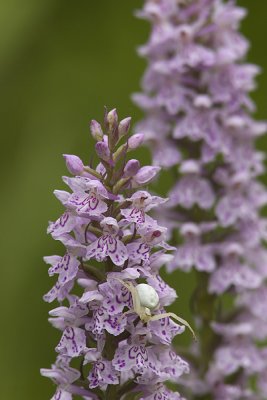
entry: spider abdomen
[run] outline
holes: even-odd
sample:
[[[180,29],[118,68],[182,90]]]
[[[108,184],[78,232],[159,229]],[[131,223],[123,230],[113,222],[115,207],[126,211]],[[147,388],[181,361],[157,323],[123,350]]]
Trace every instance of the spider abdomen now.
[[[136,285],[136,288],[140,301],[141,306],[145,307],[151,310],[156,308],[159,303],[159,297],[155,289],[151,286],[147,284],[143,283]]]

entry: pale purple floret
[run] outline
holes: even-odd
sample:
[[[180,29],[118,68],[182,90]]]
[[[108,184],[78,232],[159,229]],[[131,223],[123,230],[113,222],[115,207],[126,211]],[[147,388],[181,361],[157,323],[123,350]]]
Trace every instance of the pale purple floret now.
[[[56,299],[60,302],[62,302],[64,299],[69,297],[69,293],[72,289],[74,285],[74,280],[73,280],[61,285],[59,282],[56,282],[56,283],[48,293],[43,296],[44,300],[50,303],[51,302],[52,302]]]
[[[126,221],[136,223],[137,225],[141,225],[145,223],[145,213],[153,208],[158,206],[161,204],[165,203],[168,199],[163,199],[157,196],[151,196],[148,192],[144,191],[137,191],[130,197],[125,200],[131,203],[130,208],[121,209],[121,213],[124,217]]]
[[[87,305],[81,303],[79,298],[76,296],[71,296],[69,300],[70,305],[69,307],[61,306],[51,310],[49,313],[50,316],[49,321],[52,325],[61,330],[64,331],[66,327],[72,326],[73,327],[78,327],[84,325],[84,323],[88,322],[89,318],[87,315],[89,310]]]
[[[173,259],[169,262],[166,269],[170,272],[178,268],[184,271],[190,271],[194,266],[198,271],[203,271],[210,272],[214,270],[216,265],[215,258],[215,249],[210,245],[205,245],[201,244],[201,233],[203,233],[203,228],[201,231],[201,226],[191,223],[186,223],[181,226],[180,231],[184,241],[182,245],[178,246],[177,250],[174,254]]]
[[[207,179],[200,178],[200,172],[198,164],[194,163],[190,160],[183,164],[182,164],[180,169],[182,176],[178,183],[174,187],[169,193],[170,199],[169,206],[174,206],[179,205],[187,209],[189,209],[196,205],[203,209],[207,209],[211,208],[215,200],[215,197],[211,186]]]
[[[122,266],[128,258],[128,253],[126,247],[123,243],[118,237],[119,227],[117,221],[113,218],[107,217],[102,220],[100,224],[103,229],[104,235],[91,244],[87,248],[86,259],[88,260],[94,258],[98,261],[102,261],[109,256],[115,265]]]
[[[76,380],[80,378],[80,372],[74,368],[70,367],[70,357],[62,356],[61,355],[57,357],[56,363],[49,369],[41,369],[41,374],[46,377],[49,377],[54,383],[58,385],[57,389],[54,395],[51,400],[72,400],[72,394],[83,395],[87,395],[88,399],[95,400],[97,397],[90,397],[90,392],[78,387],[72,385]]]
[[[104,187],[98,180],[90,180],[87,178],[78,177],[76,178],[70,178],[66,181],[74,191],[74,192],[69,198],[67,202],[67,207],[75,210],[78,215],[85,216],[97,216],[101,215],[107,211],[107,206],[104,200],[109,198],[107,190]]]
[[[73,254],[66,253],[63,257],[57,256],[44,257],[44,261],[49,264],[51,265],[51,266],[48,271],[49,276],[53,276],[54,274],[58,274],[59,276],[58,281],[61,285],[72,280],[76,277],[80,263],[75,256],[71,255]]]
[[[147,218],[147,223],[143,224],[143,226],[138,228],[137,230],[141,238],[127,245],[127,250],[129,255],[129,259],[136,261],[142,260],[143,265],[150,265],[150,252],[153,246],[160,246],[164,247],[166,242],[164,242],[166,231],[167,229],[158,225],[157,225],[156,221],[152,221],[151,225],[151,220]]]
[[[55,237],[61,236],[63,234],[71,232],[76,225],[76,218],[78,218],[69,211],[66,211],[57,221],[53,222],[50,223],[48,228],[47,231],[49,233]]]

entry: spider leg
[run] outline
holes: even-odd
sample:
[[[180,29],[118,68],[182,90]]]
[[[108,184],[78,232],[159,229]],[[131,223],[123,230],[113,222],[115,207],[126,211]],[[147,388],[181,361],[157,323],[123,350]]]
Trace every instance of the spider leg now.
[[[175,319],[179,322],[186,326],[187,326],[187,327],[191,332],[193,336],[194,340],[197,340],[196,336],[194,331],[188,322],[184,319],[171,312],[170,312],[166,314],[170,315],[169,316]]]
[[[171,317],[187,327],[191,332],[195,341],[196,339],[197,341],[196,336],[194,331],[188,322],[182,318],[177,316],[177,315],[171,312],[167,312],[167,313],[158,314],[154,315],[150,318],[150,321],[154,321],[162,319],[167,317]]]
[[[142,307],[140,301],[139,296],[135,287],[131,282],[126,282],[118,278],[114,278],[116,277],[112,278],[118,281],[125,287],[130,291],[132,297],[133,305],[133,311],[140,316],[140,313],[142,313]]]
[[[116,280],[122,284],[120,285],[122,285],[128,289],[129,291],[130,289],[130,283],[124,281],[118,278],[114,277],[112,279]]]
[[[130,309],[125,312],[118,318],[119,322],[120,324],[121,322],[125,315],[126,316],[128,314],[134,313],[134,310]]]

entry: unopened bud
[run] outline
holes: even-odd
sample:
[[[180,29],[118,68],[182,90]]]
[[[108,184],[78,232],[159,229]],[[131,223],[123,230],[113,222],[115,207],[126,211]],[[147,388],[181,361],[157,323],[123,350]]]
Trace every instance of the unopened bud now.
[[[96,120],[92,120],[90,124],[90,130],[92,135],[95,140],[100,141],[102,140],[103,136],[103,132],[101,126]]]
[[[76,175],[78,175],[82,173],[84,169],[84,165],[82,161],[78,156],[74,155],[64,154],[63,156],[65,160],[67,168],[71,174]]]
[[[120,138],[126,134],[128,133],[130,126],[131,121],[131,117],[128,117],[120,121],[118,128],[119,138]]]
[[[145,166],[141,168],[135,176],[134,179],[136,183],[135,187],[139,185],[143,185],[148,183],[149,182],[156,176],[160,169],[160,167],[154,166]]]
[[[96,143],[95,148],[98,155],[101,159],[105,161],[109,161],[110,159],[110,151],[106,142],[102,141],[100,143],[100,141]]]
[[[144,134],[140,133],[136,133],[138,134],[135,134],[131,137],[129,138],[128,143],[128,148],[131,150],[138,148],[143,142],[144,138]]]
[[[127,177],[131,177],[135,175],[136,175],[140,168],[140,163],[139,161],[135,159],[130,159],[126,164],[124,168],[124,176]]]
[[[114,109],[109,112],[108,111],[107,117],[107,121],[109,128],[110,132],[111,131],[117,126],[118,122],[118,117],[116,109]]]

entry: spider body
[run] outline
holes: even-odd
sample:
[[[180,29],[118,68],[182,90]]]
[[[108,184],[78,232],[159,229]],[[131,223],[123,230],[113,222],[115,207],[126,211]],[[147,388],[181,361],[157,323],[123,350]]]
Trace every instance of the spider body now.
[[[142,283],[135,286],[129,281],[123,281],[117,278],[114,278],[130,291],[132,298],[133,305],[133,309],[125,312],[128,313],[136,313],[139,317],[142,322],[146,323],[170,317],[176,320],[182,324],[188,327],[192,334],[195,340],[196,338],[195,333],[188,322],[182,318],[171,312],[156,314],[152,315],[151,311],[156,310],[159,305],[159,297],[155,289],[151,286],[147,284]]]

